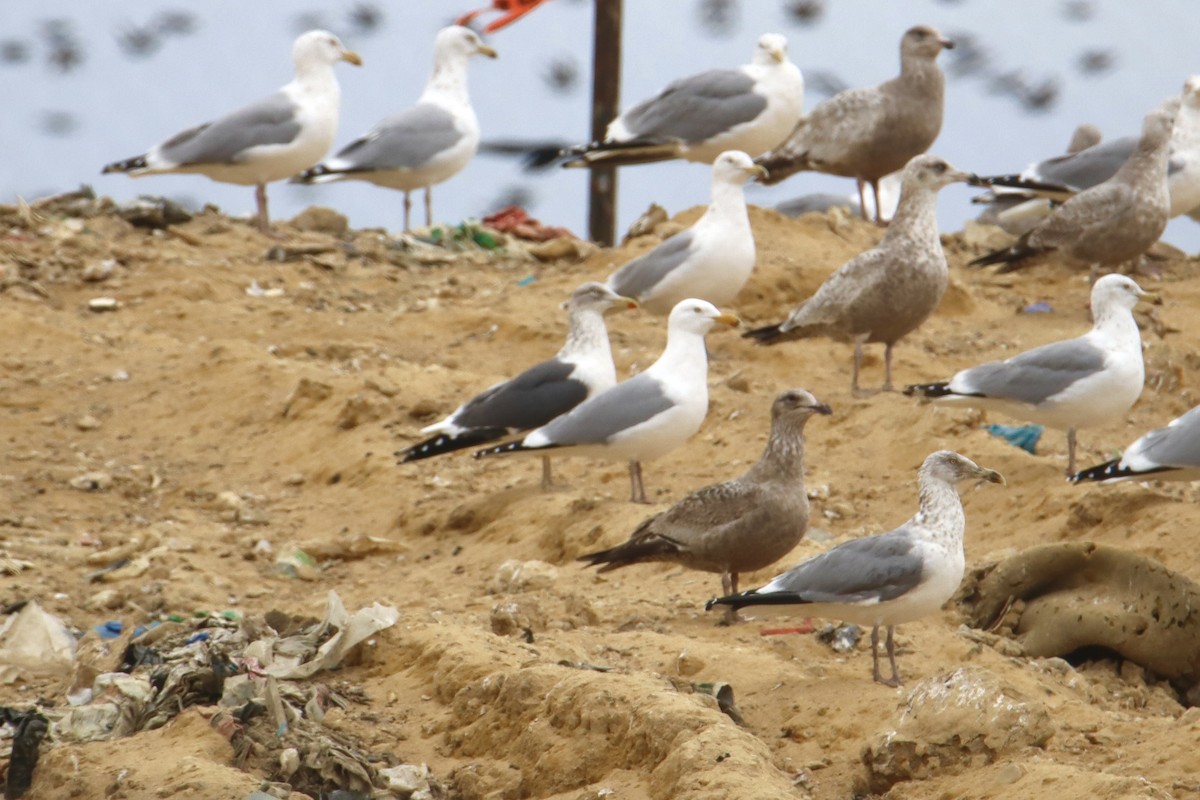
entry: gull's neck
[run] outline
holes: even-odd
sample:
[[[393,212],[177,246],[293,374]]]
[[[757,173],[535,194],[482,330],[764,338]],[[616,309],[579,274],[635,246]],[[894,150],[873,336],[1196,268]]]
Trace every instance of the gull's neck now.
[[[1167,135],[1157,142],[1148,140],[1143,136],[1139,141],[1133,153],[1114,175],[1114,179],[1122,180],[1130,184],[1153,186],[1161,183],[1163,196],[1168,198],[1167,181],[1167,162],[1169,155],[1172,137]]]
[[[910,239],[923,248],[941,250],[940,239],[937,226],[936,203],[937,192],[929,187],[906,182],[902,186],[901,195],[893,218],[888,227],[881,245],[899,237]]]
[[[436,54],[433,71],[419,100],[423,102],[450,102],[463,105],[469,104],[467,77],[467,57],[459,53]]]
[[[956,549],[961,552],[963,545],[963,535],[965,527],[965,515],[958,492],[954,485],[941,478],[928,474],[923,468],[919,474],[919,509],[912,521],[932,532],[934,540],[946,547]]]
[[[747,206],[745,201],[743,183],[714,176],[711,187],[711,194],[710,205],[703,216],[710,220],[721,219],[749,226]]]
[[[1141,349],[1140,332],[1130,309],[1116,303],[1109,303],[1093,309],[1095,318],[1092,332],[1093,336],[1100,336],[1120,345],[1134,347],[1140,355]]]
[[[651,373],[667,382],[684,382],[690,391],[697,391],[703,394],[705,403],[707,403],[707,353],[705,345],[704,335],[695,331],[669,328],[667,345],[657,361],[647,369],[647,373]]]
[[[941,97],[944,91],[944,75],[934,58],[913,54],[901,54],[901,70],[898,80],[901,85],[910,91],[914,90],[926,93],[931,92]]]
[[[1196,145],[1200,140],[1200,100],[1194,102],[1186,97],[1180,104],[1171,138],[1171,149],[1177,151],[1187,150]]]
[[[340,91],[333,65],[324,61],[297,61],[295,65],[294,79],[288,87],[310,94],[316,92],[331,94],[336,98]]]
[[[571,308],[568,318],[568,333],[566,342],[557,355],[564,357],[583,355],[588,356],[598,355],[607,357],[607,361],[612,362],[611,349],[602,310],[594,307]]]
[[[780,417],[773,419],[767,445],[759,460],[745,473],[745,480],[754,483],[776,482],[802,485],[805,450],[803,431],[808,417],[796,418]],[[798,490],[803,494],[802,486]]]

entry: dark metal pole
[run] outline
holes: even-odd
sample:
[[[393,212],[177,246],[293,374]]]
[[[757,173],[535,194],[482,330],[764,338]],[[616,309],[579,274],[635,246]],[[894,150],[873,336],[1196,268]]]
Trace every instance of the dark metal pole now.
[[[595,0],[595,31],[593,60],[592,121],[591,137],[594,142],[602,140],[609,122],[617,116],[619,106],[621,59],[622,0]],[[589,237],[602,246],[613,246],[616,236],[616,210],[617,174],[615,166],[591,168],[589,186]]]

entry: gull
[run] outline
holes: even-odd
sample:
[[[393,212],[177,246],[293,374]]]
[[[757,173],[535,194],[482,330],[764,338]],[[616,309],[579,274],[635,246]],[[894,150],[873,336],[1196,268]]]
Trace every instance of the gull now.
[[[734,327],[739,321],[706,301],[690,298],[679,302],[668,317],[668,344],[657,361],[641,373],[585,401],[566,414],[512,442],[476,452],[476,457],[518,452],[594,456],[610,460],[629,460],[632,502],[647,503],[640,462],[659,458],[685,443],[701,426],[708,410],[706,334],[715,323]]]
[[[858,380],[863,343],[885,343],[885,392],[892,389],[891,368],[893,348],[897,341],[921,325],[938,306],[948,283],[947,264],[937,228],[936,197],[938,190],[951,183],[968,180],[972,175],[956,169],[935,155],[914,156],[904,170],[900,200],[894,217],[881,242],[840,267],[819,288],[815,294],[796,309],[781,323],[752,330],[743,335],[765,345],[819,335],[855,344],[851,391],[860,395]]]
[[[1171,202],[1167,177],[1167,162],[1176,102],[1169,101],[1146,116],[1141,137],[1135,150],[1111,178],[1071,197],[1010,247],[991,252],[968,263],[972,266],[1002,265],[998,272],[1018,270],[1028,257],[1047,253],[1061,255],[1069,264],[1089,264],[1094,278],[1099,267],[1120,265],[1137,259],[1158,240],[1166,226]]]
[[[872,627],[871,639],[874,681],[893,687],[901,684],[895,657],[894,626],[935,614],[960,586],[966,562],[963,547],[965,515],[955,484],[973,479],[1005,484],[1003,476],[953,451],[940,450],[927,457],[918,471],[919,507],[917,514],[901,526],[887,533],[850,540],[785,572],[758,589],[713,599],[706,604],[706,610],[721,604],[733,609],[754,606],[762,612],[800,612],[806,616],[829,617]],[[886,650],[892,674],[886,681],[880,673],[878,653],[879,628],[887,625]]]
[[[877,222],[880,218],[879,179],[900,169],[915,156],[927,152],[941,131],[943,111],[944,75],[935,61],[942,50],[954,47],[952,42],[930,26],[916,26],[905,32],[900,43],[901,70],[899,76],[875,87],[848,89],[817,105],[796,127],[787,140],[756,160],[770,173],[763,183],[774,184],[799,171],[814,171],[856,178],[863,219],[867,208],[864,186],[871,185]]]
[[[688,568],[720,573],[724,594],[738,593],[739,573],[765,568],[790,552],[802,538],[808,525],[809,504],[804,485],[805,424],[813,414],[831,415],[831,408],[804,389],[790,389],[777,395],[771,409],[771,428],[766,448],[759,460],[742,476],[696,490],[667,510],[642,521],[626,542],[606,550],[583,555],[578,559],[605,572],[634,564],[665,561],[679,563]],[[737,611],[729,607],[725,622],[736,622]]]
[[[991,187],[983,194],[972,198],[972,203],[987,206],[975,219],[980,223],[997,225],[1013,236],[1021,236],[1051,213],[1055,202],[1028,188],[1014,188],[1006,179],[1023,180],[1027,177],[1049,174],[1058,165],[1083,164],[1070,157],[1093,148],[1096,154],[1110,150],[1109,143],[1099,148],[1102,138],[1101,130],[1089,123],[1083,123],[1075,129],[1064,155],[1033,164],[1018,176],[1006,176],[979,179],[979,184]],[[1094,185],[1112,175],[1127,158],[1137,140],[1132,139],[1129,147],[1103,175],[1087,185]],[[1060,202],[1073,191],[1069,192],[1056,201]]]
[[[803,109],[804,83],[799,69],[788,60],[786,37],[770,32],[759,38],[750,64],[733,69],[713,69],[672,82],[657,95],[624,112],[608,125],[604,140],[560,152],[569,159],[562,166],[629,165],[676,159],[710,164],[725,150],[741,150],[755,157],[781,142],[798,122]]]
[[[980,184],[992,187],[996,199],[1009,203],[1018,198],[1032,201],[1030,205],[1022,208],[1022,216],[1048,216],[1052,209],[1050,202],[1060,203],[1079,193],[1111,178],[1137,148],[1139,137],[1124,137],[1100,145],[1097,131],[1095,140],[1088,146],[1069,151],[1066,155],[1033,164],[1020,174],[980,178]],[[1167,172],[1170,218],[1200,210],[1200,75],[1188,77],[1184,85],[1170,138]]]
[[[755,246],[742,187],[752,176],[765,173],[745,152],[729,151],[722,154],[713,162],[711,200],[708,209],[691,227],[669,238],[647,253],[634,259],[608,277],[608,285],[618,294],[634,298],[651,313],[665,315],[682,299],[693,297],[718,305],[730,303],[747,281],[755,265]]]
[[[1120,457],[1080,471],[1071,477],[1073,483],[1092,481],[1108,483],[1130,480],[1151,479],[1177,481],[1191,481],[1200,479],[1200,405],[1170,422],[1167,426],[1150,431],[1133,442]]]
[[[435,39],[433,71],[416,105],[383,120],[367,133],[344,147],[333,157],[293,177],[295,183],[318,184],[346,180],[360,180],[404,192],[404,231],[411,229],[411,192],[424,187],[426,225],[432,224],[432,185],[445,181],[463,169],[475,154],[479,146],[480,130],[476,115],[469,99],[467,84],[467,62],[473,54],[496,58],[496,51],[484,43],[474,31],[461,26],[449,26],[440,31]]]
[[[959,371],[949,381],[908,386],[903,393],[944,405],[994,409],[1015,418],[1067,431],[1068,449],[1068,478],[1075,473],[1076,429],[1105,425],[1124,416],[1140,396],[1145,379],[1140,332],[1131,312],[1140,299],[1159,300],[1126,276],[1112,274],[1098,279],[1091,290],[1091,305],[1094,318],[1093,328],[1081,337],[1047,344],[1001,361],[994,361]]]
[[[316,29],[299,36],[292,47],[295,78],[276,93],[214,121],[178,133],[142,155],[105,165],[101,173],[126,173],[136,177],[154,174],[181,173],[203,174],[216,181],[256,187],[257,225],[263,233],[270,231],[266,184],[285,178],[316,163],[330,149],[336,135],[339,112],[340,90],[332,67],[338,60],[361,66],[360,56],[346,49],[334,34]]]
[[[617,294],[599,282],[587,282],[578,287],[564,305],[568,312],[568,334],[566,342],[555,356],[528,369],[511,379],[494,385],[460,406],[443,420],[421,429],[421,433],[434,436],[396,453],[406,463],[482,444],[541,426],[616,384],[616,375],[603,314],[614,308],[637,308],[637,302]],[[553,486],[549,457],[543,457],[543,490]]]

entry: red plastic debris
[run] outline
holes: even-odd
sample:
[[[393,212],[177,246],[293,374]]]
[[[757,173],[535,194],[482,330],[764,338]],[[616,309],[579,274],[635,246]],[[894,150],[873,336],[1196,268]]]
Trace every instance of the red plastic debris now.
[[[519,206],[510,206],[483,218],[483,223],[493,229],[528,241],[541,242],[562,237],[575,238],[573,233],[566,228],[547,226],[529,215],[525,209]]]
[[[503,28],[519,19],[547,0],[492,0],[491,6],[473,10],[461,16],[457,21],[457,25],[467,25],[482,13],[491,11],[505,12],[505,16],[490,23],[484,28],[484,33],[492,33]]]

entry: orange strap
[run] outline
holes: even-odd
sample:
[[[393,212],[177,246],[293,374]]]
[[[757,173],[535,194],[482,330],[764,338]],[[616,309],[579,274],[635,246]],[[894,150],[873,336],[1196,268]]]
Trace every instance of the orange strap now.
[[[504,16],[487,25],[484,29],[484,33],[492,33],[506,26],[519,19],[547,0],[492,0],[492,5],[469,12],[461,16],[456,23],[460,25],[466,25],[483,13],[489,11],[505,12]]]

